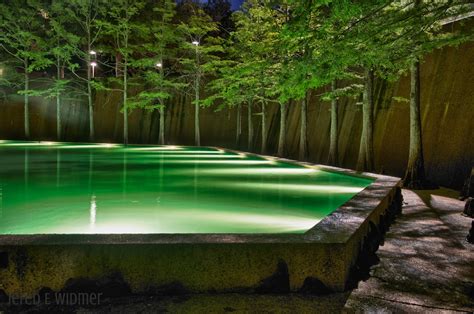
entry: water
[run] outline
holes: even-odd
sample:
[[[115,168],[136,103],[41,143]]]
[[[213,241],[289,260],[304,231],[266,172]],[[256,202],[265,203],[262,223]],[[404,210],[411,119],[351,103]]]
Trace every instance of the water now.
[[[213,148],[170,146],[125,146],[110,144],[78,144],[18,142],[2,141],[0,147],[0,234],[54,234],[117,233],[303,233],[361,190],[370,184],[371,180],[323,171],[294,164],[278,162],[261,157],[231,152]]]

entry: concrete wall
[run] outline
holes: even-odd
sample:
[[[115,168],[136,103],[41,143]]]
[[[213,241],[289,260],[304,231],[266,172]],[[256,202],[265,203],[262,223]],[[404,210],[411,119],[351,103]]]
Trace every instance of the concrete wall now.
[[[474,118],[474,43],[470,42],[457,48],[445,48],[427,56],[422,65],[421,75],[422,85],[422,112],[426,165],[429,178],[441,185],[459,188],[474,163],[474,131],[472,125]],[[408,155],[409,131],[409,104],[393,101],[392,96],[409,97],[409,79],[405,76],[395,83],[377,82],[376,89],[375,159],[377,172],[403,177]],[[201,111],[202,145],[209,145],[245,149],[247,108],[243,108],[243,138],[239,144],[235,144],[236,109],[217,111],[213,107]],[[354,100],[341,100],[339,111],[340,117],[339,136],[340,167],[354,168],[356,163],[361,129],[361,107],[356,105]],[[330,104],[321,102],[316,95],[321,91],[314,91],[308,109],[308,133],[310,157],[309,162],[326,163],[329,145],[329,130]],[[122,138],[122,128],[123,118],[120,112],[121,96],[117,93],[100,93],[95,97],[96,141],[101,142],[120,142]],[[170,101],[166,122],[167,139],[170,144],[193,144],[193,122],[194,110],[188,98],[178,96]],[[55,140],[55,107],[54,100],[33,99],[31,107],[31,129],[32,139]],[[67,102],[62,107],[64,141],[88,141],[87,107],[85,102]],[[21,96],[0,103],[0,139],[23,139],[23,108]],[[135,110],[130,116],[130,143],[158,143],[158,113]],[[287,157],[296,158],[299,144],[299,105],[291,104],[288,114],[288,124],[287,139],[289,152]],[[278,107],[272,104],[267,111],[269,134],[269,153],[276,151],[279,123]],[[253,116],[256,127],[254,140],[258,151],[260,140],[259,116]]]

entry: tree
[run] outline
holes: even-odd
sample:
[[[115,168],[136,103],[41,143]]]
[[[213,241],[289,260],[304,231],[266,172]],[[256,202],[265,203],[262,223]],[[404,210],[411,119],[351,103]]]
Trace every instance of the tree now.
[[[181,66],[182,80],[185,81],[194,93],[194,118],[195,146],[201,146],[200,125],[200,119],[199,112],[201,104],[201,89],[205,89],[209,81],[221,65],[220,54],[224,52],[222,46],[222,38],[212,35],[218,31],[218,25],[204,11],[200,6],[192,2],[184,2],[179,8],[182,14],[179,29],[186,40],[182,42],[180,49],[183,53],[180,59]]]
[[[233,35],[238,45],[239,53],[241,56],[242,64],[240,68],[242,77],[253,78],[246,83],[251,83],[246,93],[249,95],[249,104],[254,102],[261,104],[261,127],[262,131],[261,148],[261,153],[266,153],[267,147],[266,104],[276,101],[279,91],[277,88],[277,77],[281,67],[281,59],[278,58],[279,52],[277,51],[279,35],[279,28],[281,25],[281,14],[270,6],[270,1],[264,1],[250,0],[243,4],[242,10],[234,13],[234,17],[236,25],[236,30]],[[282,109],[282,120],[283,122],[286,114],[286,105],[281,104],[279,109]],[[249,115],[251,115],[251,106],[249,105]],[[249,129],[249,142],[251,133]],[[249,116],[249,123],[252,117]]]
[[[64,19],[72,21],[75,28],[71,28],[71,33],[80,38],[79,42],[69,43],[75,47],[75,51],[74,56],[80,60],[84,65],[82,69],[85,67],[85,71],[81,71],[81,66],[76,63],[71,65],[70,69],[76,78],[85,85],[85,92],[84,94],[87,98],[89,117],[89,140],[93,142],[95,137],[93,91],[106,89],[103,85],[94,78],[93,73],[93,67],[97,65],[97,61],[93,59],[97,53],[95,47],[103,34],[103,28],[100,22],[101,18],[104,18],[105,13],[108,9],[108,3],[104,0],[71,0],[66,2],[62,2],[64,11]],[[57,1],[58,10],[61,10],[61,2]]]
[[[128,133],[128,118],[129,110],[128,106],[129,72],[129,67],[133,62],[134,44],[139,43],[141,38],[147,35],[146,26],[138,21],[139,16],[145,6],[145,1],[123,0],[117,0],[106,13],[107,19],[102,22],[107,34],[113,37],[117,53],[122,57],[117,68],[121,68],[122,76],[121,80],[118,80],[122,87],[121,91],[123,101],[122,105],[123,117],[123,141],[126,146],[129,142]]]
[[[473,32],[458,32],[454,31],[446,32],[441,27],[444,22],[452,20],[468,12],[472,11],[472,7],[468,5],[463,1],[448,0],[435,2],[419,0],[413,0],[405,10],[413,17],[411,23],[405,23],[399,26],[403,32],[411,34],[408,44],[404,46],[403,53],[408,55],[405,65],[396,64],[401,70],[409,68],[410,74],[410,131],[409,154],[407,167],[404,178],[404,185],[410,188],[416,189],[431,188],[431,184],[427,182],[425,173],[423,147],[421,118],[420,75],[420,60],[424,54],[446,45],[456,45],[467,40],[472,39]]]
[[[44,11],[39,11],[39,2],[31,0],[32,1],[5,1],[0,4],[0,46],[11,58],[14,63],[14,67],[20,69],[23,73],[22,85],[23,89],[17,93],[24,96],[24,128],[25,138],[30,139],[29,107],[29,97],[37,94],[35,90],[31,88],[31,72],[38,70],[42,70],[48,67],[51,63],[47,56],[46,44],[44,39],[45,21]]]
[[[44,11],[45,17],[49,22],[48,34],[48,41],[49,53],[53,58],[54,65],[56,69],[56,76],[51,87],[45,91],[44,95],[50,98],[55,98],[56,102],[56,119],[57,141],[61,140],[61,99],[71,80],[65,78],[65,68],[73,68],[78,65],[73,63],[72,59],[76,52],[80,38],[68,31],[70,21],[69,16],[64,14],[64,7],[62,1],[54,1],[48,9],[48,12]]]
[[[165,145],[165,112],[166,106],[165,101],[171,98],[173,92],[185,87],[171,76],[177,63],[177,56],[176,47],[180,45],[183,40],[173,20],[175,16],[175,4],[173,0],[162,0],[152,7],[152,16],[148,17],[151,22],[147,31],[146,39],[141,47],[141,57],[136,58],[133,64],[142,71],[140,74],[143,78],[145,83],[145,89],[140,92],[133,100],[130,104],[131,108],[137,107],[146,109],[151,111],[158,110],[160,115],[159,128],[159,144]]]

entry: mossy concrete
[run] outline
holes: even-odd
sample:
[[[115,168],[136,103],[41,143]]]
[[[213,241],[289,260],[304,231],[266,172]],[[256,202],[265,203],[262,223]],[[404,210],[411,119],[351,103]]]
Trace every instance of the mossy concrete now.
[[[382,217],[400,206],[399,189],[400,179],[370,174],[357,174],[348,170],[326,167],[325,170],[372,177],[376,181],[304,234],[151,234],[135,235],[131,234],[113,235],[0,235],[0,252],[7,255],[8,262],[5,268],[0,268],[0,288],[10,295],[31,297],[43,288],[59,291],[66,288],[71,279],[83,279],[99,281],[108,276],[119,276],[133,293],[173,290],[177,287],[187,293],[217,292],[293,292],[315,288],[307,286],[315,282],[319,283],[330,291],[345,291],[352,269],[365,242],[371,225],[379,225]]]

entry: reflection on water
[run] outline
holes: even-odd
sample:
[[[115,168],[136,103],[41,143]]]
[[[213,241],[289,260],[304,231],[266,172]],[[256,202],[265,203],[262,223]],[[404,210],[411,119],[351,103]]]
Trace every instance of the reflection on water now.
[[[303,233],[370,183],[370,180],[342,175],[254,156],[212,148],[173,146],[139,146],[125,147],[113,144],[82,145],[81,144],[0,142],[0,163],[9,166],[0,168],[0,234],[67,233],[286,233]]]
[[[90,229],[94,229],[95,228],[96,220],[97,209],[96,200],[96,196],[94,195],[92,195],[90,205]]]

